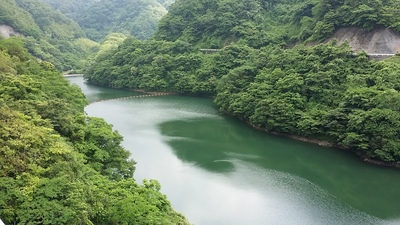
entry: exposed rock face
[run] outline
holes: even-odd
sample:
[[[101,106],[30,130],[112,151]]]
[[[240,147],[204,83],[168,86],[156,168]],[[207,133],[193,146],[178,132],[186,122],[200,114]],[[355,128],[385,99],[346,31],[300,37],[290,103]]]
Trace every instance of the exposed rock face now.
[[[11,27],[7,25],[0,25],[0,36],[7,38],[9,38],[11,36],[20,36],[21,34],[17,32]]]
[[[342,44],[346,39],[355,52],[365,51],[369,54],[395,54],[400,51],[400,34],[388,28],[379,28],[369,32],[363,30],[359,28],[353,28],[342,28],[336,31],[335,33],[329,40],[336,38]]]

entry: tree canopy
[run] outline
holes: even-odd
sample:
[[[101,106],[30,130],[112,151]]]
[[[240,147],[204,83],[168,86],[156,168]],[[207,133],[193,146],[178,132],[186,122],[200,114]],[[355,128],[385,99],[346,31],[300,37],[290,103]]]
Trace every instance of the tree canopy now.
[[[51,62],[58,70],[65,71],[72,69],[82,69],[85,65],[85,58],[97,50],[97,44],[87,39],[84,33],[77,23],[52,8],[47,4],[39,0],[3,0],[0,9],[0,24],[9,25],[25,37],[25,47],[36,57],[42,60]]]
[[[204,0],[200,1],[194,0],[177,0],[170,8],[168,13],[160,22],[155,38],[159,40],[173,41],[178,40],[186,41],[204,48],[221,48],[233,42],[243,42],[252,47],[259,47],[271,44],[290,46],[303,40],[320,41],[328,37],[338,28],[350,26],[357,26],[369,30],[379,26],[389,27],[399,31],[400,17],[399,0],[344,1],[340,0],[279,0],[275,1],[253,0],[246,1],[234,0]]]
[[[189,224],[182,215],[174,211],[166,197],[160,193],[160,185],[156,180],[144,181],[142,186],[133,180],[134,164],[128,151],[121,146],[122,136],[102,119],[85,116],[83,109],[88,102],[78,87],[70,85],[50,63],[37,61],[23,46],[22,40],[18,38],[0,40],[0,209],[0,216],[6,224],[182,224]]]
[[[102,0],[94,3],[84,11],[80,12],[75,19],[86,33],[89,38],[93,40],[100,41],[110,33],[121,33],[134,36],[139,39],[148,39],[153,34],[156,29],[158,21],[167,13],[166,4],[168,5],[168,1],[146,0]]]
[[[68,17],[76,21],[77,18],[83,13],[95,4],[99,2],[101,0],[84,0],[86,1],[78,0],[71,0],[67,1],[53,0],[42,0],[52,6],[54,9],[58,10]]]

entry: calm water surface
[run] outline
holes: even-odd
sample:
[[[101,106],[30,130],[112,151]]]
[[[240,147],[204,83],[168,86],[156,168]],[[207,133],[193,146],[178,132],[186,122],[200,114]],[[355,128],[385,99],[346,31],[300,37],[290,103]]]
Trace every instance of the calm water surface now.
[[[400,170],[379,167],[364,163],[356,157],[346,152],[317,146],[267,134],[253,129],[235,119],[219,114],[211,99],[207,99],[177,96],[122,99],[94,103],[86,107],[86,112],[91,116],[102,117],[112,124],[124,137],[123,145],[132,153],[132,157],[137,161],[135,176],[135,180],[152,179],[159,180],[165,193],[175,209],[183,213],[192,223],[200,225],[246,224],[250,225],[267,224],[363,224],[400,224]],[[90,101],[135,95],[128,91],[109,89],[86,84],[81,77],[74,77],[69,80],[80,86]]]

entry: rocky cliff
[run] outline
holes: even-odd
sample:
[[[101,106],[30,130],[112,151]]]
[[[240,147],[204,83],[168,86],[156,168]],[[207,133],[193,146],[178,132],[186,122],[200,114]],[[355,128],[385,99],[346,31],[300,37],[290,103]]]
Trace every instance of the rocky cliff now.
[[[0,25],[0,36],[2,37],[9,38],[11,36],[20,36],[21,34],[16,31],[11,27],[7,25]]]
[[[369,54],[397,54],[400,50],[400,34],[388,28],[381,28],[375,29],[369,32],[361,29],[352,27],[353,28],[342,28],[336,31],[333,36],[329,40],[336,38],[340,44],[347,40],[355,52],[365,51]]]

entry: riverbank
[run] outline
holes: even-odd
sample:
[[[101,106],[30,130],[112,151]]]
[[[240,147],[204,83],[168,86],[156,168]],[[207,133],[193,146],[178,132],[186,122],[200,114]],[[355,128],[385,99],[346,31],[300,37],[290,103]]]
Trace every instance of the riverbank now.
[[[381,161],[371,158],[365,155],[365,153],[359,150],[352,149],[341,146],[340,145],[325,141],[322,140],[312,139],[307,138],[295,135],[285,134],[274,132],[270,132],[270,133],[275,135],[287,137],[296,140],[309,143],[316,144],[323,147],[336,148],[336,149],[348,151],[353,153],[360,157],[360,159],[366,162],[376,165],[380,166],[391,167],[400,169],[400,164]]]
[[[349,148],[327,141],[315,139],[308,138],[292,134],[283,133],[271,131],[269,131],[263,128],[257,126],[244,119],[234,115],[227,113],[225,113],[244,122],[253,128],[266,133],[278,136],[284,137],[303,142],[308,143],[315,144],[321,146],[321,147],[334,148],[339,150],[348,151],[359,156],[362,161],[379,166],[389,167],[393,168],[400,169],[400,164],[396,163],[386,162],[374,159],[366,155],[365,152],[358,150]]]
[[[135,92],[138,92],[143,94],[154,95],[177,95],[177,93],[175,92],[168,92],[152,91],[146,91],[142,89],[127,89],[123,88],[120,90],[127,90]]]
[[[295,140],[318,145],[324,147],[334,148],[351,152],[359,157],[363,161],[372,164],[380,166],[396,168],[400,169],[400,164],[396,163],[380,161],[373,158],[369,157],[362,151],[354,149],[347,148],[343,146],[328,141],[308,138],[292,134],[273,132],[267,130],[259,127],[255,125],[244,119],[226,112],[223,112],[226,114],[245,122],[245,123],[249,125],[255,129],[271,134],[288,138]],[[151,95],[183,95],[176,92],[166,92],[148,91],[141,89],[116,88],[115,88],[114,89],[126,90]],[[184,95],[187,96],[197,97],[199,96],[188,95]],[[214,98],[210,96],[204,96],[202,97]],[[93,83],[97,85],[99,84]],[[98,85],[101,86],[103,85]],[[111,88],[113,87],[108,87]]]

